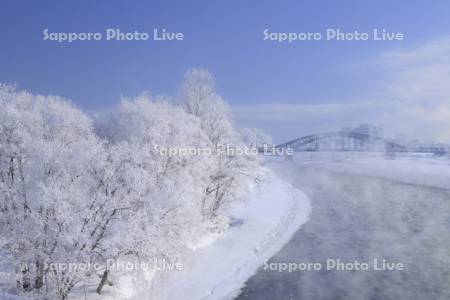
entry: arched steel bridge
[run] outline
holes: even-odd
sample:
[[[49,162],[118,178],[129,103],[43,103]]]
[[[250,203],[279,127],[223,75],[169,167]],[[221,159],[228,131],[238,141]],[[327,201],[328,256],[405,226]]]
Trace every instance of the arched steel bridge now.
[[[443,154],[447,152],[447,149],[440,147],[432,147],[411,149],[392,140],[377,136],[370,135],[362,133],[340,131],[342,132],[329,132],[304,136],[300,138],[275,146],[280,149],[291,148],[296,152],[309,151],[375,151],[398,152],[415,152]]]

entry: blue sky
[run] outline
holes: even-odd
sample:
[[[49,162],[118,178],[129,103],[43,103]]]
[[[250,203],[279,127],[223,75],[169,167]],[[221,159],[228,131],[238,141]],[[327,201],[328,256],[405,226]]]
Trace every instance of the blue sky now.
[[[291,111],[290,105],[298,109],[312,106],[320,109],[329,104],[345,107],[382,97],[393,89],[386,88],[386,78],[392,76],[399,80],[405,69],[386,67],[386,62],[379,59],[397,53],[407,55],[429,44],[446,38],[450,33],[450,2],[443,1],[211,1],[18,1],[2,1],[0,15],[0,82],[16,82],[19,87],[35,93],[54,94],[69,98],[85,110],[98,110],[115,106],[121,95],[134,96],[147,89],[156,94],[175,94],[186,70],[193,67],[207,68],[214,75],[221,95],[236,109],[238,122],[261,127],[284,140],[308,131],[329,129],[343,125],[355,125],[366,118],[348,120],[345,113],[333,114],[335,119],[327,128],[325,117],[298,123],[284,119],[245,118],[253,109],[260,114],[262,109],[276,105]],[[184,32],[185,40],[177,42],[131,41],[100,41],[61,43],[42,40],[45,27],[54,32],[103,32],[108,28],[118,28],[124,31],[136,30],[150,32],[155,28],[164,28],[169,31]],[[371,32],[375,28],[405,33],[405,41],[308,41],[289,43],[277,43],[262,40],[265,27],[274,32],[322,32],[328,28],[339,28],[345,31]],[[293,125],[302,130],[288,132]],[[439,46],[443,56],[449,54]],[[447,133],[438,135],[447,138]]]

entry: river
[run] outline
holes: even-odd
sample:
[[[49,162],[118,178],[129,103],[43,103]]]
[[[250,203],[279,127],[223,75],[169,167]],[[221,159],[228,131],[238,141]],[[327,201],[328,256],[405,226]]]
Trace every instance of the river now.
[[[256,299],[260,300],[309,299],[450,299],[450,191],[441,189],[403,183],[380,178],[348,174],[327,170],[319,164],[301,165],[283,162],[274,164],[273,168],[278,175],[306,193],[311,198],[312,208],[310,219],[276,255],[251,278],[247,281],[237,300]],[[319,270],[291,271],[280,272],[270,266],[282,266],[276,263],[295,263],[299,267],[311,262],[323,267]],[[338,259],[355,267],[355,262],[365,263],[369,266],[369,270],[337,270],[327,266],[327,260],[335,263]],[[403,270],[373,270],[374,259],[394,263],[403,265]]]

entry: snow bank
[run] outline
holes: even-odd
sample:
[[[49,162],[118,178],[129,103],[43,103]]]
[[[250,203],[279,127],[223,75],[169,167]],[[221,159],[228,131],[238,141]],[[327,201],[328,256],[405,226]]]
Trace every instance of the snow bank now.
[[[174,272],[163,283],[136,296],[135,299],[187,299],[191,300],[202,299],[231,299],[247,279],[268,259],[281,249],[282,247],[308,218],[311,209],[309,200],[305,194],[272,175],[272,179],[244,205],[237,205],[231,209],[230,215],[237,219],[242,219],[242,223],[230,228],[223,235],[210,245],[196,250],[188,262],[184,262],[184,270]]]
[[[447,157],[436,158],[423,156],[405,155],[394,159],[386,159],[382,157],[370,157],[362,158],[327,161],[312,160],[306,161],[299,157],[294,158],[297,164],[310,163],[308,164],[320,163],[322,167],[330,170],[362,175],[374,176],[399,181],[410,184],[415,184],[425,186],[436,187],[446,189],[450,189],[450,161]]]

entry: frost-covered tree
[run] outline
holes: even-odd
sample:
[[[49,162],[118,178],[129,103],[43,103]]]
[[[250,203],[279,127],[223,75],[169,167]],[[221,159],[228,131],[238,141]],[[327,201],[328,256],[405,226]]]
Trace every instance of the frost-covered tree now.
[[[94,209],[91,195],[93,182],[88,170],[100,155],[101,149],[93,132],[89,119],[66,101],[55,97],[34,96],[25,92],[17,92],[10,87],[1,86],[0,91],[0,165],[0,215],[2,242],[1,246],[20,267],[19,287],[25,291],[40,290],[45,282],[52,285],[61,299],[65,297],[77,279],[77,272],[61,271],[57,268],[49,269],[46,265],[58,262],[65,263],[90,260],[96,241],[102,238],[95,232],[82,232],[87,211]],[[105,223],[98,222],[95,226],[105,226]],[[83,244],[77,244],[77,240],[84,240]]]
[[[204,219],[210,219],[215,218],[219,215],[219,211],[229,203],[242,198],[247,194],[251,183],[262,178],[263,173],[259,166],[257,156],[236,154],[232,151],[244,145],[232,123],[230,111],[227,105],[215,91],[215,85],[211,75],[208,71],[201,69],[194,69],[187,72],[182,87],[181,98],[186,111],[200,119],[201,127],[204,132],[208,137],[215,153],[221,154],[217,156],[209,176],[209,181],[206,185],[202,202],[202,208]]]
[[[154,99],[148,94],[144,94],[134,99],[124,99],[116,112],[106,122],[102,121],[100,130],[108,140],[109,153],[123,153],[123,160],[127,160],[128,167],[122,171],[126,186],[131,186],[136,197],[132,207],[137,211],[127,230],[117,230],[116,234],[119,247],[112,247],[116,249],[122,247],[121,254],[134,254],[140,257],[172,259],[185,251],[186,246],[197,234],[201,234],[201,213],[200,204],[212,156],[184,153],[184,149],[204,149],[209,147],[209,140],[201,129],[199,119],[187,113],[180,107],[176,107],[165,99]]]
[[[263,147],[265,145],[270,146],[268,147],[272,146],[272,140],[271,136],[266,133],[262,130],[257,128],[246,128],[248,127],[239,129],[239,133],[243,142],[250,147],[257,148]]]
[[[119,252],[122,247],[112,242],[113,231],[127,223],[125,218],[134,212],[130,208],[136,199],[133,188],[136,186],[127,182],[125,168],[129,166],[130,158],[119,151],[108,151],[95,135],[89,118],[65,100],[54,97],[35,96],[25,92],[18,92],[9,87],[0,87],[0,94],[0,178],[0,215],[1,247],[8,253],[8,257],[18,266],[18,287],[25,292],[35,291],[46,297],[65,299],[72,288],[90,272],[82,267],[95,262],[99,262]],[[69,265],[75,266],[68,270]]]

